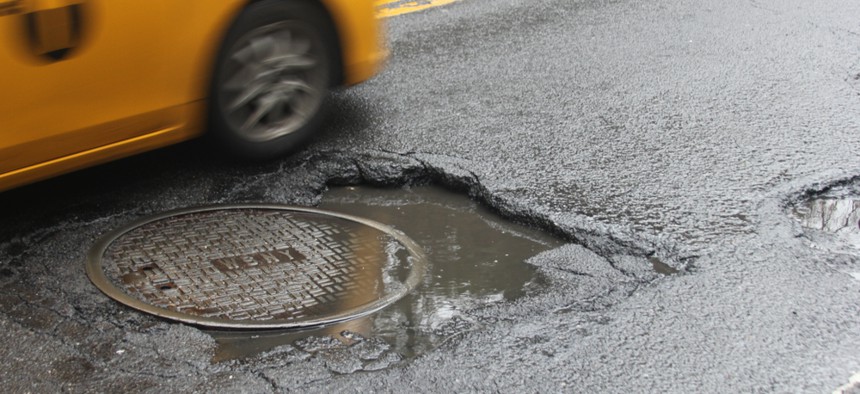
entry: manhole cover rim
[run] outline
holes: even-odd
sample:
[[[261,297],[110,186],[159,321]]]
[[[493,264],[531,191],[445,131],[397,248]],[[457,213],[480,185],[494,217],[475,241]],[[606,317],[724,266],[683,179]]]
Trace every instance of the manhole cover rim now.
[[[369,219],[337,212],[313,208],[276,204],[228,204],[202,206],[172,210],[144,217],[111,231],[99,238],[87,254],[85,268],[88,278],[100,291],[117,302],[146,313],[179,322],[211,328],[264,330],[271,329],[280,329],[303,328],[326,325],[359,318],[376,312],[395,302],[413,290],[419,284],[426,269],[427,258],[422,248],[403,233],[389,226]],[[116,286],[106,275],[103,269],[103,256],[112,243],[127,233],[147,224],[172,217],[197,213],[226,210],[253,210],[251,209],[285,211],[314,214],[338,218],[368,226],[389,235],[406,249],[413,258],[409,275],[402,283],[403,287],[397,291],[387,294],[368,303],[323,316],[289,320],[235,320],[198,316],[158,307],[135,298]]]

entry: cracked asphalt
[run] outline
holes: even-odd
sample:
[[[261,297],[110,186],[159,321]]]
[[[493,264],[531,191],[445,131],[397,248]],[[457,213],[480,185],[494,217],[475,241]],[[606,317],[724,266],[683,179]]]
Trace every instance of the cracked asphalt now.
[[[814,247],[788,211],[790,205],[841,186],[860,183],[860,3],[852,0],[804,1],[690,1],[463,0],[451,5],[389,20],[392,57],[385,72],[366,84],[332,94],[327,128],[306,150],[279,161],[252,164],[227,161],[201,141],[172,147],[0,194],[0,383],[9,392],[226,392],[441,391],[568,392],[828,392],[847,386],[860,367],[860,282],[845,271],[860,269],[860,254],[839,254]],[[397,186],[432,182],[467,194],[511,218],[563,236],[569,243],[528,260],[550,281],[546,290],[518,300],[469,311],[441,348],[406,361],[383,342],[369,337],[350,347],[319,337],[250,358],[213,363],[215,340],[197,329],[156,319],[115,304],[88,282],[82,264],[88,249],[101,234],[140,217],[170,209],[214,203],[261,202],[316,205],[328,186],[350,184]],[[681,271],[667,276],[653,271],[655,259]]]

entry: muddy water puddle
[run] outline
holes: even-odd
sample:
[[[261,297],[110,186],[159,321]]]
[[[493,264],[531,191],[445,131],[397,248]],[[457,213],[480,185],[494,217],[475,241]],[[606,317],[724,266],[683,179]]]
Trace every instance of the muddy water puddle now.
[[[211,332],[219,345],[214,361],[248,357],[282,345],[290,344],[308,352],[346,345],[367,347],[362,352],[377,355],[365,359],[365,370],[374,369],[373,364],[387,365],[379,358],[410,357],[427,352],[456,336],[480,326],[466,312],[475,308],[513,300],[540,288],[542,280],[525,260],[543,251],[563,245],[563,241],[536,229],[509,222],[464,196],[435,187],[424,186],[405,189],[382,189],[367,187],[345,187],[332,189],[324,196],[320,208],[367,218],[389,225],[409,236],[426,251],[429,262],[422,282],[413,292],[394,304],[372,315],[330,326],[310,330],[271,332]]]

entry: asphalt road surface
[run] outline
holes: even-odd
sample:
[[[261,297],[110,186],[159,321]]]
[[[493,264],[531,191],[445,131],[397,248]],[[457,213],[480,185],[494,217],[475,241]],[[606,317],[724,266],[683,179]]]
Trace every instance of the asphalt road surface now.
[[[454,392],[832,392],[860,371],[860,279],[860,252],[839,254],[813,246],[789,208],[807,197],[860,183],[860,1],[691,1],[463,0],[388,20],[392,57],[385,72],[367,84],[332,95],[326,131],[302,152],[274,163],[231,163],[198,142],[170,148],[0,194],[0,379],[4,391],[281,392],[387,391]],[[377,340],[348,348],[320,340],[282,347],[257,357],[212,364],[214,340],[196,329],[142,315],[108,300],[88,282],[82,267],[87,250],[101,234],[138,217],[190,205],[247,201],[315,205],[329,184],[402,185],[427,181],[465,192],[506,215],[562,235],[572,242],[529,260],[549,278],[550,286],[538,295],[469,312],[465,326],[440,347],[413,360],[401,361]],[[655,258],[680,270],[667,276],[651,269]]]

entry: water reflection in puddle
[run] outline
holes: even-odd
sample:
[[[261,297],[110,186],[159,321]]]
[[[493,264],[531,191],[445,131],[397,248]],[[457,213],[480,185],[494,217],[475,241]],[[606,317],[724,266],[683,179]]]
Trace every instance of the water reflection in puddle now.
[[[214,361],[246,357],[280,345],[293,343],[307,351],[314,351],[317,346],[302,339],[311,336],[333,336],[348,344],[361,337],[382,338],[393,352],[409,357],[429,351],[454,335],[470,329],[475,325],[463,312],[484,305],[513,300],[538,287],[540,280],[533,268],[522,261],[543,251],[562,245],[563,241],[535,229],[508,222],[464,196],[433,187],[414,187],[410,189],[380,189],[365,187],[334,188],[325,195],[320,208],[364,217],[387,224],[405,233],[426,250],[429,260],[429,266],[422,284],[410,295],[374,315],[332,326],[302,331],[263,333],[212,333],[220,345]]]

